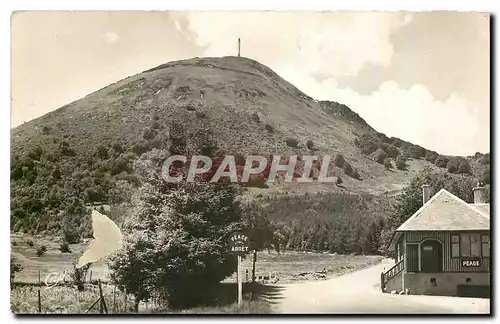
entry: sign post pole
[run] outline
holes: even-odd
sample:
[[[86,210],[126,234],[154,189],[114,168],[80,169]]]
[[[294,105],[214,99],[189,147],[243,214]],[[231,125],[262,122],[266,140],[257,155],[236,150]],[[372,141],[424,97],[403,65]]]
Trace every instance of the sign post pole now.
[[[238,264],[237,268],[238,276],[238,306],[240,306],[242,301],[242,285],[241,266],[241,255],[239,255],[237,256],[238,260]]]
[[[247,235],[235,233],[231,237],[229,242],[230,246],[231,253],[237,254],[237,274],[236,272],[237,277],[238,297],[237,295],[238,301],[238,306],[240,306],[242,302],[242,284],[243,278],[241,266],[242,256],[248,253],[249,247],[249,240]]]

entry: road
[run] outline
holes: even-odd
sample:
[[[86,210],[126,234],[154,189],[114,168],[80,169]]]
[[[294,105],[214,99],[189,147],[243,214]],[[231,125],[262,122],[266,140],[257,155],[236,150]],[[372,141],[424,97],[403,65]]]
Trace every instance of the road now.
[[[379,286],[380,274],[384,268],[389,269],[391,260],[386,259],[381,264],[328,280],[284,285],[278,286],[279,293],[274,294],[271,301],[274,312],[279,313],[325,313],[358,314],[366,313],[373,314],[463,314],[469,313],[478,314],[488,314],[490,309],[489,299],[434,296],[402,295],[393,295],[380,292]]]

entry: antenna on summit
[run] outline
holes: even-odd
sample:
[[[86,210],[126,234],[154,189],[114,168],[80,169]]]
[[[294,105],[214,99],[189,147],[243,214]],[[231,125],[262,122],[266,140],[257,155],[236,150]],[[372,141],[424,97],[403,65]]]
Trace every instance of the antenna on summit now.
[[[238,38],[238,57],[240,57],[240,53],[241,43],[240,38]]]

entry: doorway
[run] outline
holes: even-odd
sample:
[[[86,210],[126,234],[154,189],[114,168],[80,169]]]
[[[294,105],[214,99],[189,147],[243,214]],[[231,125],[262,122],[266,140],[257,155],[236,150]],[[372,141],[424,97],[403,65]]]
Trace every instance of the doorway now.
[[[424,272],[435,273],[443,271],[443,244],[439,241],[435,239],[428,239],[422,242],[420,247],[421,251],[421,271]]]

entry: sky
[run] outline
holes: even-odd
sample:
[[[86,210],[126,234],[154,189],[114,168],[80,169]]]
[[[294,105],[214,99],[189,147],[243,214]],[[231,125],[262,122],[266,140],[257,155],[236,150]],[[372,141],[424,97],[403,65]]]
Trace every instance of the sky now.
[[[169,61],[206,56],[237,55],[237,38],[241,37],[241,54],[262,63],[315,99],[336,101],[347,105],[377,130],[436,151],[441,154],[464,155],[490,151],[490,54],[489,15],[481,13],[435,12],[330,12],[323,11],[285,12],[262,11],[258,12],[153,12],[122,11],[106,12],[16,12],[11,20],[11,128],[38,117],[121,79]]]

